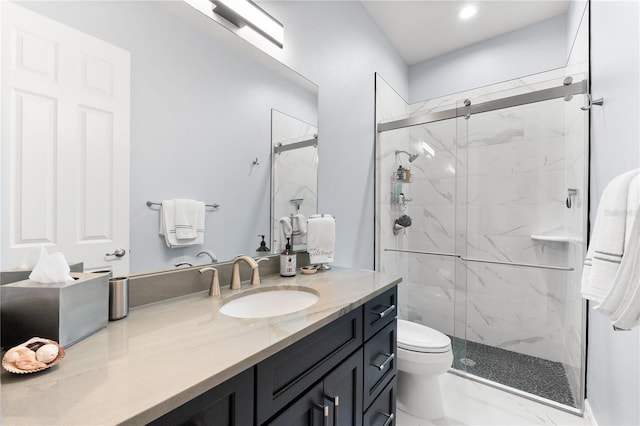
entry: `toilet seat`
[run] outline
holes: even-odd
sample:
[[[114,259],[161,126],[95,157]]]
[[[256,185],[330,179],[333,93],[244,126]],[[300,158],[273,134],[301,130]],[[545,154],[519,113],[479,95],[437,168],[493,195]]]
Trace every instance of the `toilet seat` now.
[[[397,347],[411,351],[425,353],[443,353],[451,350],[451,342],[448,336],[438,331],[423,325],[404,320],[398,319],[398,328]]]

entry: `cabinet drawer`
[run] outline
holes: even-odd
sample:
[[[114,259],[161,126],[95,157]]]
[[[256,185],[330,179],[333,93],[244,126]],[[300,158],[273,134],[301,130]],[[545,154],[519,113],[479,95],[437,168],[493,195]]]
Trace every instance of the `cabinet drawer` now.
[[[356,309],[326,326],[258,364],[256,368],[256,415],[258,424],[262,424],[277,412],[300,395],[308,388],[322,378],[350,354],[359,348],[362,344],[362,313],[361,309]]]
[[[397,353],[396,349],[397,327],[397,322],[394,318],[394,320],[368,341],[364,346],[364,406],[367,407],[377,396],[395,374],[397,369]]]
[[[363,415],[363,426],[391,426],[396,424],[396,376],[391,380]]]
[[[364,308],[364,339],[367,340],[396,318],[397,314],[397,286],[394,286],[393,288],[377,296],[373,299],[365,303]]]

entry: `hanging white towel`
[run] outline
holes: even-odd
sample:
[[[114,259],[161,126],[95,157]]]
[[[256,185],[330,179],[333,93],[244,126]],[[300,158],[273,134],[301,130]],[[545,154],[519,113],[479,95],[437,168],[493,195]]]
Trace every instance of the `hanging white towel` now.
[[[630,244],[623,258],[614,286],[619,285],[627,288],[618,307],[610,318],[614,321],[615,326],[622,329],[630,329],[636,326],[640,325],[640,219],[636,216],[631,235],[634,240]]]
[[[329,215],[313,215],[308,219],[307,232],[307,250],[309,253],[311,264],[330,263],[334,261],[335,233],[335,219]]]
[[[204,202],[187,199],[175,199],[175,227],[177,240],[191,240],[197,237],[197,231],[198,219],[201,213],[200,210],[204,211],[205,206]]]
[[[292,236],[293,230],[291,218],[286,216],[279,219],[280,228],[279,247],[279,253],[285,250],[287,242],[287,237],[291,238]]]
[[[624,251],[619,268],[609,291],[600,304],[594,309],[606,315],[620,328],[630,328],[638,324],[640,320],[640,220],[638,216],[640,212],[640,175],[636,175],[632,180],[628,188]]]
[[[626,224],[628,190],[632,179],[640,173],[640,169],[636,169],[618,176],[608,184],[601,198],[596,217],[596,221],[584,264],[581,287],[581,291],[584,298],[589,299],[599,304],[608,294],[621,262],[623,255]]]
[[[301,214],[296,214],[291,218],[292,228],[292,245],[296,246],[305,245],[307,244],[307,220],[305,216]]]
[[[205,218],[204,203],[202,203],[202,209],[198,209],[196,221],[196,237],[191,239],[185,239],[177,240],[175,221],[176,204],[175,200],[163,200],[161,204],[160,219],[160,225],[159,234],[165,238],[166,245],[171,248],[183,246],[195,245],[204,243],[204,230]]]

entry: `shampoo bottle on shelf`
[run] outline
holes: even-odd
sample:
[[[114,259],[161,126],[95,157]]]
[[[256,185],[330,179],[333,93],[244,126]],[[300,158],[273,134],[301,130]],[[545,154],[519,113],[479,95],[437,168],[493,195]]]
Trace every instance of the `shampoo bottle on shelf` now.
[[[284,250],[280,256],[280,275],[285,277],[294,276],[296,275],[296,254],[292,249],[290,243],[290,237],[287,237],[287,243]]]

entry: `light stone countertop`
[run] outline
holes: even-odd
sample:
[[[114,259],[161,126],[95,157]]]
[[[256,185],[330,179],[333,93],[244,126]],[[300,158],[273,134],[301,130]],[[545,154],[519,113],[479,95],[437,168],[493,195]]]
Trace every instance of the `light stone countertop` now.
[[[1,396],[0,425],[40,424],[45,425],[80,425],[143,424],[155,419],[263,360],[303,337],[313,332],[400,282],[401,278],[392,277],[371,271],[335,268],[329,271],[286,278],[275,276],[263,278],[261,287],[284,285],[309,287],[319,294],[319,301],[308,309],[284,316],[260,319],[237,319],[218,313],[219,306],[230,297],[254,288],[246,282],[240,291],[223,290],[221,299],[208,297],[206,293],[197,293],[132,309],[127,318],[109,323],[106,328],[68,348],[65,359],[58,365],[39,373],[17,375],[2,371],[0,392]]]

